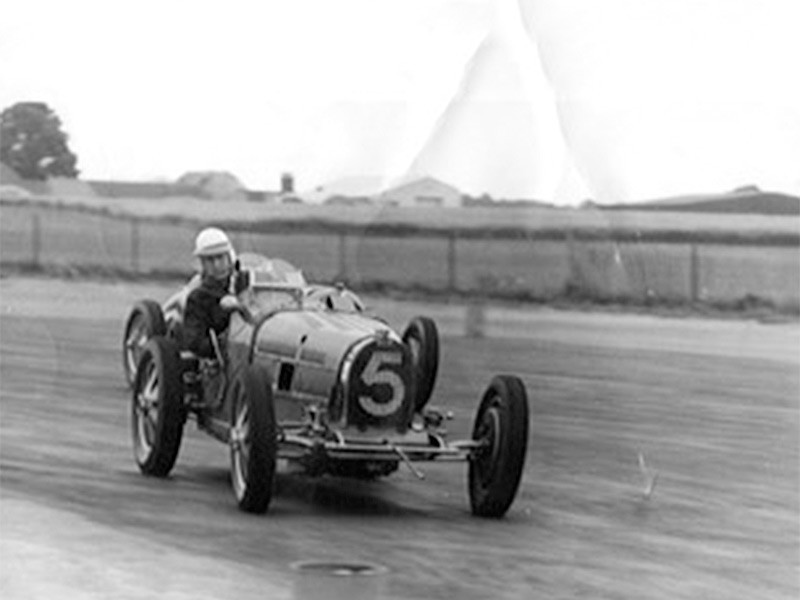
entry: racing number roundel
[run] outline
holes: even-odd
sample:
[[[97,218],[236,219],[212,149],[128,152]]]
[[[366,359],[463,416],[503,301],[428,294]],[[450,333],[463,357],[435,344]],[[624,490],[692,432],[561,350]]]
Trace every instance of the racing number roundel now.
[[[401,352],[394,350],[375,350],[360,374],[360,391],[358,398],[361,408],[370,415],[377,417],[385,417],[391,415],[401,408],[405,394],[405,384],[398,371],[402,365],[403,358]]]

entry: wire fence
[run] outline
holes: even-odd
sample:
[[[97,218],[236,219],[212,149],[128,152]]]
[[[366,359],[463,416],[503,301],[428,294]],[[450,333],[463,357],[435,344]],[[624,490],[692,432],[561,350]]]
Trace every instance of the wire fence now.
[[[566,297],[597,301],[648,302],[702,302],[732,305],[758,302],[795,310],[800,306],[800,250],[795,240],[766,244],[663,240],[663,236],[615,236],[582,238],[567,232],[557,235],[515,234],[445,231],[410,232],[383,227],[355,229],[346,227],[299,228],[261,232],[230,226],[228,230],[237,249],[283,258],[300,267],[311,281],[342,281],[361,289],[387,288],[526,299],[546,301]],[[71,209],[23,205],[3,205],[0,223],[0,262],[5,265],[27,265],[35,267],[77,267],[130,273],[188,275],[195,268],[190,251],[199,226],[191,222],[147,220]]]

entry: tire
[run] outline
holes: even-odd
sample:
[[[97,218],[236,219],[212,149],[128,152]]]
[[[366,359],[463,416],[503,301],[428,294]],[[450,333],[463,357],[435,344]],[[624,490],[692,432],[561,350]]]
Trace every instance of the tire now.
[[[263,367],[251,365],[245,371],[242,377],[236,383],[233,391],[234,397],[230,435],[231,471],[231,482],[238,505],[241,510],[252,513],[265,513],[272,498],[277,452],[277,428],[271,383],[268,373]]]
[[[144,346],[149,339],[157,335],[165,335],[166,329],[163,313],[161,307],[157,302],[150,300],[143,300],[136,303],[127,318],[123,336],[122,353],[123,369],[128,386],[133,387],[137,368]]]
[[[181,443],[185,418],[182,383],[182,367],[177,346],[172,341],[157,335],[144,346],[134,381],[131,410],[134,456],[142,474],[165,478],[174,466]]]
[[[403,334],[402,339],[411,352],[415,377],[415,393],[414,406],[415,412],[421,412],[430,399],[436,380],[439,362],[439,340],[438,331],[434,321],[426,317],[415,317],[409,324]]]
[[[469,464],[468,479],[469,497],[473,516],[500,518],[506,513],[515,498],[522,474],[526,455],[529,424],[527,396],[523,382],[515,376],[501,375],[494,378],[484,394],[476,414],[472,437],[475,441],[486,440],[487,446],[471,456]]]

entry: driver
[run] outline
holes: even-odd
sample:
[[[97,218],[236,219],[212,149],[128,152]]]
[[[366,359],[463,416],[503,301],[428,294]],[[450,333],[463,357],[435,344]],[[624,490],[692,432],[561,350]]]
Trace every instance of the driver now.
[[[201,285],[191,291],[187,299],[184,317],[184,338],[187,349],[201,357],[212,358],[216,356],[209,332],[213,330],[217,336],[228,328],[231,312],[240,306],[238,299],[230,292],[235,260],[235,251],[228,237],[222,230],[213,227],[204,229],[197,235],[195,242],[194,256],[199,257],[201,269]]]

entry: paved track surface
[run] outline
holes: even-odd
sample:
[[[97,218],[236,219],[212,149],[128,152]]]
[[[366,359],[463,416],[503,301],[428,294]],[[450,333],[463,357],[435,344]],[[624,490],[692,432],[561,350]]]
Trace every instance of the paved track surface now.
[[[129,394],[122,382],[119,353],[122,322],[130,302],[142,296],[163,299],[171,289],[161,286],[70,282],[36,279],[1,279],[0,284],[0,593],[3,598],[302,598],[372,597],[395,598],[798,598],[800,556],[798,465],[800,429],[800,329],[797,325],[499,309],[487,311],[486,338],[464,338],[464,307],[375,302],[399,328],[412,313],[425,312],[437,318],[443,333],[442,371],[433,402],[454,410],[453,437],[467,435],[479,394],[495,372],[515,372],[525,380],[531,400],[531,435],[524,480],[515,505],[501,522],[469,516],[463,465],[436,465],[426,469],[427,481],[419,482],[405,469],[378,483],[279,475],[276,498],[268,515],[256,517],[237,512],[230,489],[226,448],[189,427],[173,476],[165,480],[142,477],[133,463],[129,432]],[[300,560],[367,562],[386,566],[387,572],[367,580],[342,577],[319,580],[297,574],[289,565]],[[648,470],[659,472],[657,485],[648,499],[638,454],[642,453]]]

